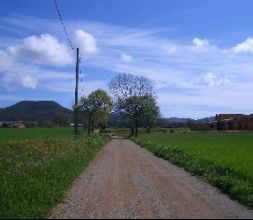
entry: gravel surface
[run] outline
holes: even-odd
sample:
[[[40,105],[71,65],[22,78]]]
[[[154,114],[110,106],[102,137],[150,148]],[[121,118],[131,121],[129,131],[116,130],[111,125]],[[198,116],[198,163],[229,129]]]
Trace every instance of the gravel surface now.
[[[100,151],[96,158],[75,182],[67,194],[64,202],[53,209],[50,219],[58,218],[63,219],[75,218],[98,219],[112,219],[151,218],[155,219],[162,218],[225,218],[253,218],[253,211],[236,203],[206,183],[183,170],[162,159],[156,157],[146,150],[141,148],[130,140],[119,139],[115,138]]]

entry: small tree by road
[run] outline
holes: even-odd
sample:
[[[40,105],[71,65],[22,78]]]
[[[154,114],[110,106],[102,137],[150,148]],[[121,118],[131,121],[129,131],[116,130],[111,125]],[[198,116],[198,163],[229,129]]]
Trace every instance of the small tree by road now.
[[[81,97],[80,108],[81,111],[84,115],[86,120],[89,136],[93,129],[95,124],[102,121],[105,121],[108,116],[108,115],[112,110],[112,101],[110,97],[107,93],[108,92],[99,89],[93,92],[87,97]]]

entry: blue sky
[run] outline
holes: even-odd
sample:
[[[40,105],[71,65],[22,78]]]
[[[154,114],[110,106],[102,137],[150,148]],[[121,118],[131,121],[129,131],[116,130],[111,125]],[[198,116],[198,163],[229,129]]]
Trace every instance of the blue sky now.
[[[107,84],[113,77],[122,72],[127,72],[148,77],[154,84],[162,114],[167,117],[186,117],[199,118],[214,115],[218,113],[253,113],[253,13],[253,1],[248,0],[127,0],[58,0],[71,39],[75,47],[79,46],[83,57],[81,67],[84,78],[84,83],[80,84],[80,94],[86,95],[93,90],[100,88],[107,89]],[[67,43],[56,13],[52,0],[0,0],[0,107],[5,107],[21,100],[54,100],[65,106],[70,108],[74,99],[74,80],[75,75],[74,56]]]

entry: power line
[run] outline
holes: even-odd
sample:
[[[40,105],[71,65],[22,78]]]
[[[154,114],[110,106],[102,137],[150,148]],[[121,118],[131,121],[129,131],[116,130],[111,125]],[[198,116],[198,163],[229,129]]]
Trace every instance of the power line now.
[[[78,107],[77,109],[78,103],[78,99],[79,91],[78,93],[79,82],[79,78],[80,74],[81,76],[82,77],[80,70],[79,65],[81,61],[79,50],[79,48],[76,48],[76,53],[75,50],[68,34],[68,32],[65,25],[60,11],[59,6],[56,0],[53,0],[55,5],[56,10],[57,12],[62,26],[65,34],[66,36],[67,42],[68,42],[70,47],[76,56],[76,78],[75,95],[75,100],[74,117],[74,125],[75,123],[74,130],[74,134],[77,135],[78,133]],[[84,80],[81,77],[81,82]]]
[[[66,37],[68,44],[69,42],[70,47],[75,54],[76,54],[75,50],[68,34],[68,33],[67,29],[65,25],[62,17],[61,14],[58,3],[57,4],[57,0],[53,0],[55,5],[56,10],[58,14],[60,21]]]

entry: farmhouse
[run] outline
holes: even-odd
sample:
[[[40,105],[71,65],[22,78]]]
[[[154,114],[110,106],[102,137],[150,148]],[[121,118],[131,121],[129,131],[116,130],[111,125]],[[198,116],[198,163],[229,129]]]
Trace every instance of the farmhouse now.
[[[26,128],[24,124],[18,123],[13,124],[9,125],[9,128],[22,128],[20,129]]]
[[[208,131],[212,131],[219,130],[217,131],[236,130],[253,130],[253,114],[249,115],[237,114],[217,114],[214,121],[213,122],[197,124],[193,124],[191,127],[192,130]]]
[[[233,114],[219,114],[221,115],[216,115],[215,122],[217,125],[217,130],[253,130],[253,115]]]

